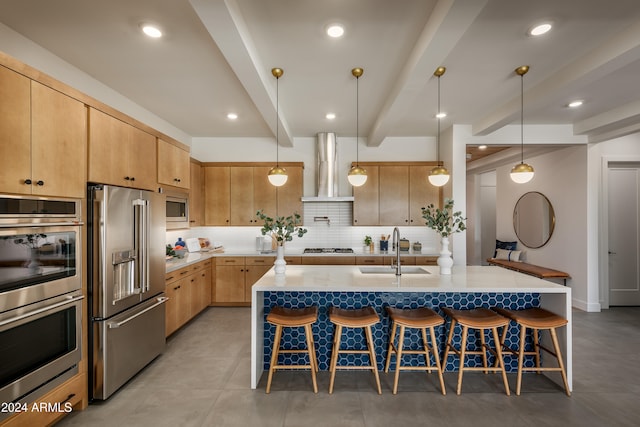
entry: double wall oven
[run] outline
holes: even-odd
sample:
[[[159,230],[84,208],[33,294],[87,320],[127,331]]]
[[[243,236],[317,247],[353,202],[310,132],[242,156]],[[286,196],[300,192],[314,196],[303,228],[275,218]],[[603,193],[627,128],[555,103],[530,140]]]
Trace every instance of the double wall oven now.
[[[80,200],[0,195],[0,402],[31,402],[77,373],[81,355],[82,305],[82,221]]]

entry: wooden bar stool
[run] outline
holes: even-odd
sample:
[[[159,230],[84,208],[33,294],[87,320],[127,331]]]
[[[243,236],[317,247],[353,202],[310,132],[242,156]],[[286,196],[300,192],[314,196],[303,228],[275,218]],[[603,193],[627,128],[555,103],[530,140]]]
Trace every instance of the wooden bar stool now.
[[[358,309],[343,309],[336,307],[329,307],[329,319],[335,326],[333,345],[330,367],[331,376],[330,377],[329,394],[332,394],[334,384],[336,369],[347,370],[371,370],[374,375],[377,387],[378,394],[381,394],[381,389],[372,335],[371,326],[379,322],[379,317],[372,307],[366,307]],[[367,349],[355,350],[341,350],[340,346],[342,331],[343,327],[352,328],[363,328],[365,333],[365,338],[367,345]],[[337,366],[339,354],[368,354],[370,359],[370,365],[362,366]]]
[[[490,371],[501,373],[505,389],[506,394],[510,396],[510,392],[505,369],[497,327],[503,327],[509,324],[509,319],[499,315],[495,312],[485,308],[476,308],[468,310],[459,310],[447,308],[442,308],[443,312],[451,319],[451,324],[442,361],[443,372],[446,366],[449,350],[453,351],[460,358],[457,388],[456,394],[460,396],[463,374],[464,371],[477,371],[481,370],[487,373]],[[480,331],[480,338],[481,346],[480,350],[470,351],[466,349],[469,329],[474,329]],[[464,367],[465,357],[468,354],[477,354],[482,355],[483,367]],[[453,345],[453,335],[456,324],[460,324],[462,329],[460,349],[456,349]],[[492,348],[486,344],[485,333],[488,330],[492,330],[496,349]],[[497,364],[491,367],[487,367],[487,350],[497,357]]]
[[[275,325],[276,328],[266,389],[266,393],[270,392],[271,385],[273,374],[277,369],[304,369],[309,368],[311,371],[314,393],[318,392],[316,374],[318,367],[315,351],[312,329],[311,325],[316,322],[318,314],[318,308],[315,306],[303,308],[286,308],[277,306],[272,308],[266,319],[268,323]],[[307,349],[280,349],[280,345],[282,333],[284,327],[304,327]],[[309,361],[310,365],[278,365],[278,356],[284,353],[308,353]]]
[[[437,371],[439,378],[442,394],[446,394],[441,366],[437,348],[438,348],[434,327],[444,324],[444,319],[433,310],[429,308],[423,307],[412,309],[404,309],[394,308],[387,306],[386,311],[389,315],[392,322],[392,327],[384,372],[388,372],[392,355],[396,355],[396,366],[393,390],[393,394],[397,394],[399,376],[400,370],[410,370],[414,371],[419,370],[428,372]],[[411,328],[420,329],[422,335],[423,345],[423,350],[405,350],[404,347],[405,328]],[[416,354],[423,355],[425,359],[425,366],[402,366],[402,356],[408,354]],[[395,343],[396,331],[398,326],[400,327],[397,347]],[[429,346],[427,338],[427,328],[429,328],[431,341],[431,346]],[[432,366],[429,351],[432,352],[435,362],[435,366]]]
[[[506,351],[518,356],[518,370],[516,388],[516,395],[520,395],[522,376],[522,371],[535,371],[539,374],[543,371],[555,371],[561,374],[567,396],[571,395],[556,331],[556,328],[564,326],[569,322],[563,317],[542,308],[533,308],[518,310],[514,310],[496,307],[492,309],[501,315],[516,322],[520,327],[520,334],[518,348],[513,349],[505,345],[507,333],[507,326],[503,330],[500,342]],[[558,367],[542,367],[540,363],[541,355],[541,349],[555,357],[558,363]],[[550,334],[554,349],[549,349],[540,344],[539,337],[539,331],[548,330]],[[525,340],[527,328],[532,329],[533,333],[534,349],[531,351],[525,351]],[[535,367],[524,367],[524,355],[535,355]]]

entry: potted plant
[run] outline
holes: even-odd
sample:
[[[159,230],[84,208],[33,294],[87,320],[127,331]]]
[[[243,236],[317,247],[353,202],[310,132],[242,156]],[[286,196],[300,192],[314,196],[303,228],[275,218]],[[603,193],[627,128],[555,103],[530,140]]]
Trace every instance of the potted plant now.
[[[372,237],[368,235],[366,235],[363,240],[365,247],[365,252],[368,248],[369,252],[373,252],[374,250],[374,245]]]
[[[440,274],[451,274],[451,269],[453,262],[449,248],[449,236],[454,233],[460,232],[466,229],[465,220],[461,211],[453,211],[454,200],[446,198],[442,209],[435,207],[433,203],[422,209],[422,216],[426,221],[426,226],[437,232],[441,239],[441,251],[438,260],[438,264],[440,267]]]
[[[301,238],[308,230],[301,227],[301,216],[296,212],[288,217],[278,217],[272,218],[265,214],[262,210],[258,210],[256,214],[260,220],[264,221],[261,231],[262,235],[269,234],[275,243],[277,251],[276,261],[274,262],[276,274],[281,274],[285,272],[284,247],[285,242],[293,240],[294,234]]]

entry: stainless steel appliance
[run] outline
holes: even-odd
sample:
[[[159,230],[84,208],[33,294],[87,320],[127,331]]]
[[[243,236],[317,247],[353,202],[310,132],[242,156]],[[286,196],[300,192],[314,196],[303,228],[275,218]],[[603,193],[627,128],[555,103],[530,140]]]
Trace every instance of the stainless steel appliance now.
[[[90,333],[89,352],[90,366],[94,372],[90,376],[89,390],[91,399],[106,399],[155,358],[165,350],[165,298],[164,293],[165,251],[165,196],[157,193],[104,185],[91,185],[88,192],[89,306]]]
[[[354,250],[351,248],[305,248],[303,253],[354,253]]]
[[[0,195],[0,402],[30,403],[77,373],[81,354],[82,306],[82,277],[81,204],[79,200]],[[11,414],[0,413],[0,421]]]
[[[166,194],[166,229],[172,229],[189,228],[189,202],[187,193],[171,192]]]

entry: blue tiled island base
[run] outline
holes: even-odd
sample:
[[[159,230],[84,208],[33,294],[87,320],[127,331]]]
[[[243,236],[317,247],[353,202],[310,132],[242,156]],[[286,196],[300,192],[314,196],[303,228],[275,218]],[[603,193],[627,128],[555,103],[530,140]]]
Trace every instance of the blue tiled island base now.
[[[383,370],[389,342],[390,320],[384,309],[385,305],[400,308],[430,307],[442,315],[441,307],[448,307],[456,309],[488,308],[496,306],[513,309],[521,309],[541,306],[539,293],[475,293],[453,292],[335,292],[264,291],[264,369],[268,371],[274,338],[275,326],[268,324],[265,319],[272,307],[277,306],[300,308],[315,305],[319,308],[318,321],[312,326],[320,370],[328,370],[331,356],[334,326],[328,319],[328,307],[333,306],[347,309],[368,306],[374,307],[381,319],[380,323],[372,327],[378,369]],[[305,348],[305,337],[303,328],[285,328],[281,344],[281,348]],[[341,347],[354,349],[366,347],[364,336],[361,329],[344,328]],[[338,364],[356,366],[368,364],[368,355],[341,355]],[[446,324],[435,328],[440,356],[443,354],[446,338],[450,325],[450,319],[446,318]],[[421,336],[419,330],[412,330],[405,335],[405,349],[409,348],[414,349],[421,348]],[[291,364],[308,364],[308,357],[303,355],[289,354],[281,356],[280,363]],[[519,327],[511,321],[506,343],[513,348],[518,344]],[[517,372],[517,357],[505,352],[504,358],[507,372]],[[404,355],[402,364],[420,365],[424,364],[424,357],[417,355]],[[482,366],[481,355],[467,355],[465,366]],[[450,355],[446,362],[446,371],[458,371],[458,357]],[[468,342],[467,349],[471,350],[479,348],[479,335],[471,333]],[[454,335],[454,343],[459,346],[461,338],[461,327],[457,325]],[[526,340],[526,350],[533,349],[533,338],[529,330]],[[525,356],[525,366],[534,366],[533,356]],[[487,334],[487,344],[493,347],[494,343],[492,334]],[[495,361],[492,355],[489,359],[489,365]],[[390,369],[395,369],[395,356]]]

